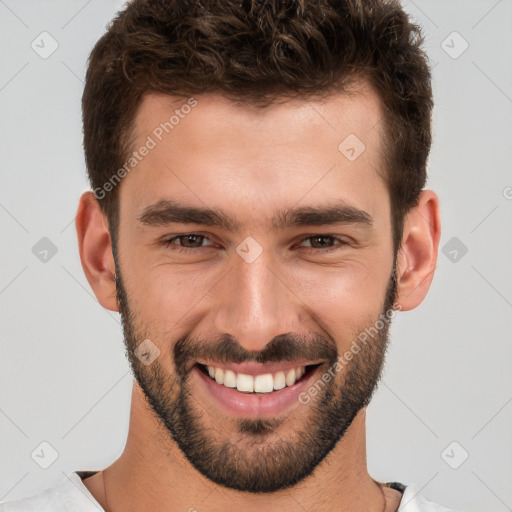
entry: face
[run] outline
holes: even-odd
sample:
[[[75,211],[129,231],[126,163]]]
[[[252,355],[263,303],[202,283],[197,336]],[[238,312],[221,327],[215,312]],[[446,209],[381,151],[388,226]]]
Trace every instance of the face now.
[[[145,98],[135,122],[136,149],[151,139],[155,144],[120,184],[120,221],[116,252],[117,298],[130,362],[138,383],[156,415],[190,463],[207,478],[226,487],[251,492],[268,492],[288,487],[307,477],[338,443],[359,411],[368,404],[380,376],[388,338],[389,316],[396,293],[389,196],[382,174],[380,107],[376,95],[364,88],[355,96],[336,95],[323,102],[290,101],[260,110],[236,105],[217,95],[197,96],[195,107],[180,110],[179,120],[168,133],[160,128],[186,100],[154,95]]]

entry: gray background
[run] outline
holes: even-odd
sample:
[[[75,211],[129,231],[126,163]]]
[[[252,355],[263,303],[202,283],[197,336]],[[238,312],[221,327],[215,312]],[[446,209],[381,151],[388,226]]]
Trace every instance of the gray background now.
[[[425,31],[427,49],[433,65],[435,96],[434,143],[429,165],[429,186],[440,195],[443,225],[439,262],[430,295],[416,311],[398,314],[392,328],[392,343],[383,380],[368,410],[368,467],[373,478],[417,484],[423,495],[444,505],[466,511],[512,511],[512,379],[511,375],[512,251],[512,151],[510,123],[512,114],[512,0],[447,1],[415,0],[403,4]],[[1,336],[0,379],[0,502],[28,496],[61,480],[67,471],[104,468],[119,456],[126,440],[132,380],[124,354],[119,316],[100,307],[88,286],[80,265],[73,221],[79,196],[87,187],[82,151],[80,102],[87,55],[122,2],[116,0],[62,1],[0,0],[0,37],[3,50],[0,71],[0,127],[1,155],[0,217],[2,238],[0,289]],[[46,441],[58,452],[58,458],[45,470],[30,457]],[[39,35],[46,30],[59,45],[56,51],[45,60],[30,46],[34,40],[40,52],[51,49],[52,40]],[[56,255],[48,247],[47,237],[57,249]]]

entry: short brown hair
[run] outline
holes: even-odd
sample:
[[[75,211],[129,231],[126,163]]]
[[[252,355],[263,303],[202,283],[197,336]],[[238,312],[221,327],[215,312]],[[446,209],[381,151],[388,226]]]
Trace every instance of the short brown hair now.
[[[216,91],[232,100],[262,107],[281,97],[309,99],[342,91],[356,79],[365,79],[378,92],[384,112],[385,173],[392,207],[393,239],[395,250],[399,248],[405,214],[415,205],[426,180],[426,165],[431,143],[431,116],[432,104],[431,76],[426,56],[421,47],[423,40],[419,27],[411,22],[396,0],[132,0],[112,21],[92,51],[89,60],[82,102],[85,158],[91,185],[94,190],[102,187],[131,155],[131,134],[137,109],[144,95],[151,93],[187,96]],[[111,236],[116,236],[118,217],[118,186],[100,199],[101,208],[109,220]]]

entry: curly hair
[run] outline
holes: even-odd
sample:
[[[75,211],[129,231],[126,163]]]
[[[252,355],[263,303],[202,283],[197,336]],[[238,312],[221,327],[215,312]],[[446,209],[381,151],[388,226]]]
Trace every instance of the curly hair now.
[[[130,156],[132,130],[137,109],[145,94],[156,93],[183,96],[217,92],[232,100],[263,108],[281,98],[315,99],[346,91],[348,86],[361,79],[369,83],[378,94],[384,111],[384,169],[392,207],[393,238],[395,250],[399,247],[405,214],[417,203],[419,194],[426,181],[426,166],[431,143],[432,88],[428,60],[422,48],[423,38],[419,27],[411,22],[397,0],[132,0],[116,15],[90,54],[82,103],[85,159],[92,189],[100,188]],[[100,204],[109,221],[111,236],[115,235],[118,213],[118,186],[101,198]]]

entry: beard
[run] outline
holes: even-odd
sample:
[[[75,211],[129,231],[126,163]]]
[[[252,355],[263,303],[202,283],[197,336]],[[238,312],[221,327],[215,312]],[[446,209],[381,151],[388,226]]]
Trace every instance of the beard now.
[[[138,358],[135,351],[143,340],[152,339],[149,330],[130,308],[127,294],[116,258],[116,264],[116,286],[119,311],[121,315],[127,354],[133,373],[163,431],[175,442],[191,465],[205,477],[219,485],[240,491],[255,493],[267,493],[291,487],[310,475],[332,450],[344,435],[359,411],[368,405],[380,380],[388,343],[389,313],[393,308],[397,290],[395,264],[387,287],[380,319],[386,314],[386,320],[381,328],[372,330],[372,339],[361,347],[358,353],[326,384],[321,378],[321,374],[334,367],[340,358],[335,340],[316,334],[311,336],[284,334],[273,338],[262,351],[248,351],[228,334],[216,340],[202,340],[192,336],[184,336],[176,340],[166,338],[155,342],[161,349],[170,347],[175,372],[155,358],[148,366]],[[306,403],[302,402],[291,414],[264,418],[221,417],[206,409],[190,391],[191,364],[199,359],[235,363],[250,361],[262,363],[321,359],[327,361],[317,372],[315,382],[321,384],[319,392]],[[359,334],[378,324],[379,319],[369,325],[365,325],[355,333],[353,340],[344,340],[343,347],[348,347],[347,341],[355,341]],[[278,427],[288,424],[288,434],[284,434]]]

